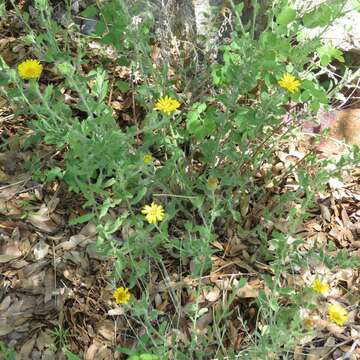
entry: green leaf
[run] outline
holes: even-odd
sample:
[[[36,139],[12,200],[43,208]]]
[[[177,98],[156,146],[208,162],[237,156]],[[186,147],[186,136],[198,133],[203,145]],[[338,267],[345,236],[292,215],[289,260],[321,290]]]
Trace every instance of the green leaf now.
[[[0,18],[5,18],[7,14],[5,5],[5,1],[4,3],[1,3],[0,6]]]
[[[104,21],[102,20],[101,20],[97,22],[95,29],[95,34],[99,36],[102,36],[106,30],[106,25]]]
[[[204,200],[204,198],[200,196],[196,196],[198,197],[191,198],[191,201],[194,206],[199,209],[202,207]]]
[[[28,23],[29,19],[30,15],[29,17],[29,13],[25,12],[22,13],[23,21],[26,23]]]
[[[322,27],[327,25],[330,23],[332,16],[332,11],[330,7],[325,4],[324,4],[310,12],[304,15],[303,20],[304,26],[308,28],[315,28],[320,26]]]
[[[120,278],[122,274],[124,267],[125,267],[123,261],[121,259],[117,259],[115,263],[115,265],[113,269],[113,274],[115,278]]]
[[[187,129],[191,135],[195,135],[196,138],[200,140],[214,132],[216,128],[216,112],[215,108],[211,107],[207,110],[205,115],[202,117],[202,113],[206,110],[207,106],[205,103],[196,103],[192,105],[192,110],[187,115]]]
[[[131,62],[130,62],[129,58],[128,60],[125,56],[120,56],[116,61],[117,64],[121,66],[129,66]]]
[[[100,208],[99,219],[103,218],[107,213],[112,204],[111,203],[110,199],[106,199],[103,204],[102,204]]]
[[[195,276],[201,276],[207,272],[212,268],[212,262],[210,257],[209,256],[203,257],[205,256],[199,256],[192,259],[193,266],[192,270],[192,274]]]
[[[128,214],[128,212],[126,211],[122,213],[121,216],[117,217],[117,218],[114,223],[110,222],[106,223],[106,232],[107,234],[111,234],[117,231],[123,223],[126,218],[127,218]]]
[[[242,277],[239,281],[238,286],[237,284],[238,288],[241,288],[247,285],[247,280],[243,278]]]
[[[16,354],[14,350],[12,348],[8,347],[8,345],[2,341],[0,341],[0,359],[7,360],[16,360]]]
[[[127,81],[120,80],[116,82],[116,85],[118,89],[122,92],[126,92],[128,91],[130,87],[128,81]]]
[[[116,179],[115,178],[111,178],[107,180],[103,185],[104,189],[105,188],[109,187],[116,183]]]
[[[245,130],[255,126],[257,122],[256,117],[256,111],[250,108],[244,107],[239,107],[236,111],[234,119],[235,123],[241,130]]]
[[[360,0],[353,0],[352,3],[352,5],[353,9],[359,12],[360,12]]]
[[[35,0],[35,6],[38,10],[42,11],[46,11],[48,9],[49,5],[47,0]]]
[[[70,220],[69,223],[70,225],[74,225],[83,223],[88,221],[92,219],[92,218],[96,215],[92,213],[87,213],[87,214],[80,216],[76,218]]]
[[[117,350],[119,352],[127,355],[130,357],[126,360],[128,360],[133,356],[138,356],[134,354],[136,350],[127,348],[122,347],[118,347]]]
[[[241,3],[234,6],[235,7],[235,11],[238,16],[241,16],[243,12],[244,7],[244,3]]]
[[[141,354],[140,357],[141,360],[155,360],[159,359],[158,356],[151,354]]]
[[[67,358],[67,360],[81,360],[78,356],[66,349],[63,350]]]
[[[345,60],[342,51],[341,51],[330,44],[327,44],[317,49],[320,59],[321,66],[325,66],[329,64],[333,60],[331,59],[336,59],[340,62],[344,62]]]
[[[83,11],[80,14],[85,17],[91,18],[95,17],[98,13],[98,9],[96,5],[92,5],[88,7]]]
[[[63,177],[63,172],[61,168],[57,167],[54,167],[47,171],[46,172],[46,179],[49,183],[50,182],[56,179],[62,179]]]
[[[135,197],[131,200],[131,204],[134,205],[138,203],[138,202],[142,200],[142,199],[145,195],[147,191],[147,189],[148,188],[144,187],[140,189]]]
[[[295,10],[288,6],[285,6],[280,13],[277,18],[277,23],[280,25],[287,25],[295,19],[297,15],[297,13]]]
[[[91,88],[94,95],[96,96],[99,103],[103,102],[103,101],[106,96],[108,89],[108,76],[106,70],[105,70],[101,68],[96,68],[98,69],[89,72],[89,76],[95,76],[95,80],[91,83]]]
[[[67,62],[63,62],[58,64],[57,63],[57,68],[62,75],[73,76],[74,72],[75,72],[75,68],[73,67],[71,63]]]

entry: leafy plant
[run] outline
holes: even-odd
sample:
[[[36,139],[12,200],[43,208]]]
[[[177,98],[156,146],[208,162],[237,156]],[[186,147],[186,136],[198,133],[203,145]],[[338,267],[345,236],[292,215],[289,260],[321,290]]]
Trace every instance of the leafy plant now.
[[[65,348],[64,347],[63,351],[67,359],[68,360],[79,360],[81,359],[70,351]]]
[[[2,341],[0,341],[0,357],[5,360],[15,360],[16,358],[16,354],[14,350],[9,347]]]
[[[359,159],[359,155],[344,155],[339,162],[319,159],[310,151],[296,163],[275,173],[273,165],[282,149],[295,140],[302,120],[293,109],[308,109],[308,115],[315,115],[321,107],[326,108],[337,84],[324,88],[319,79],[323,68],[330,65],[333,59],[344,62],[343,52],[317,38],[305,41],[304,28],[326,27],[343,13],[345,1],[328,1],[310,9],[296,9],[289,0],[276,1],[266,12],[267,24],[263,32],[256,28],[260,5],[253,1],[253,20],[245,24],[243,5],[232,5],[234,20],[229,42],[214,45],[221,56],[215,62],[211,47],[196,64],[190,60],[185,45],[177,46],[177,56],[164,52],[155,60],[154,43],[168,50],[170,35],[157,40],[154,30],[155,20],[148,1],[142,7],[123,0],[97,2],[86,9],[81,16],[99,18],[91,38],[114,52],[112,60],[101,55],[92,59],[85,40],[54,23],[51,6],[44,0],[35,3],[40,28],[48,30],[37,32],[28,25],[29,15],[15,7],[16,13],[28,29],[27,43],[32,46],[44,67],[51,67],[56,76],[43,85],[36,75],[26,80],[1,59],[0,90],[12,103],[17,112],[29,118],[32,132],[25,145],[28,149],[42,141],[62,155],[58,164],[36,155],[27,166],[38,179],[45,181],[64,181],[70,191],[82,195],[87,213],[71,221],[72,226],[93,220],[98,230],[97,251],[115,258],[114,279],[125,281],[130,289],[143,290],[131,307],[132,317],[147,331],[137,336],[136,349],[120,349],[134,359],[158,359],[174,354],[180,359],[190,354],[201,359],[210,345],[216,354],[236,353],[221,342],[225,335],[221,328],[234,312],[213,308],[215,323],[208,333],[219,341],[208,341],[201,333],[173,350],[167,341],[177,341],[170,331],[182,318],[180,297],[170,285],[165,258],[176,258],[181,271],[196,279],[206,276],[212,270],[214,253],[225,257],[228,239],[224,229],[231,229],[237,236],[254,237],[258,240],[251,262],[258,256],[269,265],[273,277],[263,276],[268,292],[260,291],[256,304],[261,327],[248,336],[245,353],[265,359],[268,354],[287,354],[306,334],[299,315],[299,308],[308,306],[295,296],[295,290],[282,286],[282,275],[293,272],[295,266],[306,267],[308,257],[315,256],[331,266],[321,253],[299,251],[304,240],[297,235],[297,226],[305,220],[315,203],[317,192],[323,190],[328,179],[334,174],[329,165],[336,165],[338,170]],[[148,284],[153,268],[160,269],[169,293],[176,319],[159,320],[163,314],[149,305]],[[111,105],[114,87],[124,97],[131,93],[131,105],[126,123]],[[188,316],[196,333],[198,320],[209,309],[195,301],[191,304]],[[58,326],[53,332],[58,348],[65,347],[70,332]],[[279,217],[289,224],[285,231],[268,230]],[[126,66],[127,78],[117,79],[113,67]],[[342,253],[331,264],[354,265]],[[289,176],[296,178],[298,186],[282,190]],[[76,50],[70,50],[69,43],[73,36],[77,42]],[[66,88],[73,102],[66,101],[62,88]],[[65,350],[68,359],[76,359],[75,355]],[[235,296],[227,294],[231,306]],[[285,298],[289,305],[283,306]]]
[[[64,329],[62,326],[58,325],[55,329],[51,331],[51,334],[54,336],[55,340],[55,344],[58,349],[62,349],[63,348],[67,345],[69,336],[73,336],[70,331],[69,329]]]

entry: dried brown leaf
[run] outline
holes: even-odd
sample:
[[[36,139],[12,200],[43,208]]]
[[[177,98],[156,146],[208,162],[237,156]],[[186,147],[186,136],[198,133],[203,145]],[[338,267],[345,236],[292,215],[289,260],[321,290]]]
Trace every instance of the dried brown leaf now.
[[[238,289],[237,294],[238,297],[243,298],[256,298],[258,295],[258,290],[248,283],[244,286]]]
[[[31,359],[31,354],[33,350],[35,343],[36,339],[36,335],[34,335],[23,344],[20,350],[20,351],[19,355],[21,360],[26,360]]]
[[[200,330],[204,330],[205,329],[211,324],[213,320],[213,316],[212,311],[208,310],[206,314],[202,315],[196,322],[196,328]]]
[[[19,255],[4,254],[0,254],[0,263],[6,263],[11,261],[19,257]]]
[[[96,332],[102,336],[105,339],[112,342],[113,340],[114,342],[115,330],[115,326],[114,321],[108,320],[102,320],[98,322],[95,324]]]
[[[41,331],[37,338],[36,343],[37,348],[42,351],[43,350],[46,348],[53,346],[54,346],[54,338],[50,333],[49,331]]]
[[[205,291],[205,295],[204,296],[207,301],[214,302],[219,299],[221,292],[219,288],[218,287],[214,287],[209,291]]]
[[[112,309],[108,310],[108,315],[114,316],[123,315],[125,314],[125,312],[124,308],[120,307],[119,307]]]
[[[90,238],[84,235],[80,234],[71,236],[68,241],[65,241],[60,244],[56,246],[56,250],[61,249],[68,251],[74,248],[80,244],[84,245],[85,244],[90,240]]]
[[[40,260],[46,257],[48,253],[49,249],[49,245],[46,243],[41,239],[33,248],[34,256],[36,260]]]
[[[27,219],[33,226],[44,232],[48,233],[52,233],[56,231],[59,227],[59,223],[54,222],[54,220],[50,217],[49,210],[46,206],[43,205],[39,210],[38,212],[29,215]]]
[[[329,222],[331,221],[331,213],[329,207],[328,207],[323,204],[319,204],[321,213],[323,219]]]

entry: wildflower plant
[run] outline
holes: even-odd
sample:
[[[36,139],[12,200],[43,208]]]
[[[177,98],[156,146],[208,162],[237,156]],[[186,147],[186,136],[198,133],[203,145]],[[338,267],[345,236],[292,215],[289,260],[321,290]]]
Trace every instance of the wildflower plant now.
[[[313,285],[312,287],[314,291],[322,295],[326,294],[329,291],[330,287],[327,283],[320,280],[321,279],[316,278],[314,281]]]
[[[113,296],[115,300],[118,305],[125,304],[129,302],[131,295],[128,288],[120,287],[114,291]]]
[[[34,2],[41,28],[49,30],[40,34],[28,25],[28,16],[14,5],[16,15],[28,28],[28,42],[39,57],[20,64],[8,64],[0,57],[0,93],[9,99],[18,112],[29,119],[32,134],[25,143],[29,149],[42,140],[63,156],[57,165],[35,156],[27,166],[41,181],[65,181],[69,190],[82,195],[87,214],[72,220],[73,225],[95,221],[98,233],[96,250],[115,259],[114,278],[121,278],[127,286],[116,289],[112,296],[119,305],[127,303],[135,286],[141,290],[138,298],[133,300],[132,315],[146,332],[144,336],[134,335],[139,343],[133,353],[120,350],[130,355],[154,353],[160,358],[206,358],[208,344],[219,357],[228,355],[222,342],[228,334],[219,330],[234,313],[216,308],[208,309],[214,318],[208,332],[210,342],[199,333],[182,348],[168,345],[176,334],[169,329],[184,318],[182,290],[170,286],[168,264],[163,260],[176,259],[176,269],[195,279],[206,277],[214,265],[214,256],[225,258],[233,238],[252,241],[253,253],[246,255],[252,266],[266,262],[272,276],[263,275],[266,291],[260,291],[255,301],[258,310],[257,323],[262,325],[254,333],[242,355],[248,358],[267,358],[269,353],[287,354],[305,334],[298,308],[309,306],[294,288],[283,286],[285,274],[293,274],[308,266],[307,256],[321,258],[323,250],[306,253],[298,250],[304,242],[296,227],[309,216],[309,209],[316,205],[316,193],[324,188],[332,173],[324,167],[332,162],[319,160],[311,152],[292,167],[274,176],[273,165],[285,145],[295,140],[300,120],[292,111],[292,121],[284,121],[290,107],[306,106],[312,115],[329,104],[329,96],[340,83],[326,87],[320,81],[321,70],[335,58],[341,62],[341,55],[330,46],[324,47],[319,38],[305,41],[301,29],[327,25],[342,13],[341,0],[332,8],[321,4],[314,9],[301,12],[293,8],[290,1],[277,1],[264,13],[269,21],[262,32],[257,31],[256,12],[252,22],[244,25],[242,5],[234,5],[232,31],[228,42],[210,47],[192,67],[168,54],[162,54],[161,61],[152,60],[155,18],[145,0],[139,8],[126,0],[110,0],[96,3],[85,10],[81,16],[99,18],[91,37],[116,56],[106,59],[106,50],[97,57],[90,51],[88,38],[59,27],[53,20],[51,7],[46,0]],[[175,316],[164,319],[164,312],[153,306],[149,284],[155,269],[160,269]],[[329,319],[338,324],[346,324],[347,311],[333,305],[329,310]],[[131,92],[131,108],[119,111],[113,107],[114,91],[120,99]],[[317,278],[311,290],[325,295],[330,286]],[[298,180],[298,186],[281,191],[289,173]],[[270,225],[283,217],[288,225],[285,231],[276,231]],[[127,81],[116,79],[118,66],[128,69]],[[52,69],[45,74],[56,74],[40,87],[41,73],[48,67]],[[194,334],[199,319],[206,311],[197,304]],[[76,103],[65,101],[63,89],[67,89]],[[353,159],[343,157],[341,165],[348,165]],[[212,52],[215,46],[220,58],[215,60]],[[76,39],[75,54],[70,39]],[[164,39],[155,39],[165,48]]]
[[[344,307],[339,304],[335,303],[337,304],[333,304],[328,307],[328,315],[330,320],[338,325],[342,326],[343,325],[347,322],[349,318],[348,311]]]
[[[144,155],[144,156],[143,160],[145,164],[148,164],[153,162],[153,158],[151,154],[148,154]]]
[[[23,79],[30,79],[39,78],[41,74],[43,69],[43,65],[37,60],[31,59],[29,59],[22,62],[18,65],[18,71],[20,75]]]
[[[169,115],[180,107],[180,102],[175,99],[170,97],[171,96],[167,96],[160,98],[156,103],[154,108],[166,114],[167,115]]]
[[[153,202],[149,205],[145,205],[142,210],[142,214],[144,214],[146,219],[149,224],[154,224],[164,219],[165,213],[163,208],[162,205],[157,204]]]
[[[278,82],[278,83],[281,87],[285,89],[291,93],[298,92],[301,84],[299,80],[298,80],[292,75],[288,73],[285,73],[282,77]]]

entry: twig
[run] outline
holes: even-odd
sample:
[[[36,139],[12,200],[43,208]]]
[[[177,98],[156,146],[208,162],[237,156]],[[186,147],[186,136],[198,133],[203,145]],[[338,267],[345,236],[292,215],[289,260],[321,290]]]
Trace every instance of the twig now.
[[[139,130],[139,128],[136,111],[135,96],[134,78],[134,71],[132,67],[131,72],[131,81],[132,99],[132,106],[133,118],[135,122],[136,129]],[[139,136],[140,135],[136,134],[137,141],[139,141]]]
[[[113,91],[114,84],[114,80],[112,80],[110,86],[110,91],[108,101],[108,106],[111,106]]]
[[[5,185],[1,187],[0,186],[0,191],[14,186],[19,184],[24,183],[31,179],[31,177],[24,179],[11,184]]]
[[[360,338],[357,338],[353,343],[350,349],[340,358],[337,360],[346,360],[350,359],[351,354],[352,354],[358,345],[360,341]]]
[[[1,123],[6,121],[9,120],[10,120],[16,116],[14,114],[10,114],[10,115],[5,116],[2,118],[0,120]]]
[[[337,108],[337,109],[341,109],[350,99],[351,97],[352,99],[353,94],[359,89],[360,79],[360,78],[359,78],[356,84],[356,85],[351,93],[346,98]]]
[[[23,189],[16,192],[15,195],[19,195],[19,194],[31,191],[36,189],[37,188],[41,187],[41,186],[39,183],[38,185],[32,186],[33,187]]]
[[[329,355],[330,355],[338,348],[344,345],[349,343],[350,342],[354,340],[351,338],[349,339],[348,339],[335,345],[331,350],[318,360],[323,360],[327,359]]]

